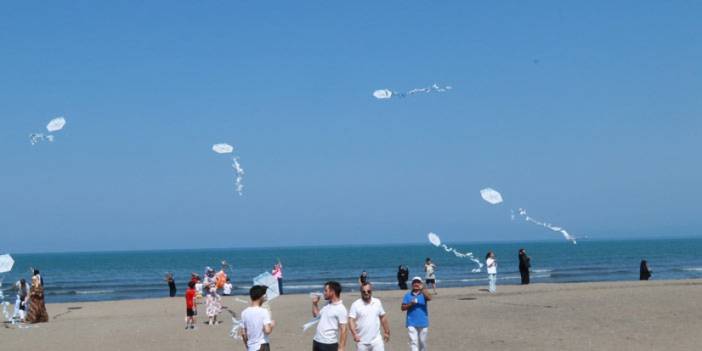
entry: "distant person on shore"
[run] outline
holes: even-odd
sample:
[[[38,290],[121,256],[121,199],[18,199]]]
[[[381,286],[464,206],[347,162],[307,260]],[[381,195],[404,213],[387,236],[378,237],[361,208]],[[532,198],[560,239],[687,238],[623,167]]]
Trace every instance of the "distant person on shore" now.
[[[642,260],[640,263],[640,280],[649,280],[652,275],[651,273],[652,273],[649,269],[648,265],[647,260]]]
[[[203,289],[204,285],[200,279],[198,277],[195,283],[196,298],[199,299],[203,297]]]
[[[363,270],[360,276],[359,277],[358,282],[359,286],[361,286],[366,283],[368,282],[368,275],[367,271]]]
[[[494,252],[489,251],[486,256],[486,264],[489,282],[489,289],[488,289],[490,293],[496,293],[496,283],[497,267],[497,263],[496,258]]]
[[[269,336],[272,333],[275,323],[271,318],[270,311],[260,306],[265,302],[267,286],[255,285],[250,290],[249,294],[251,301],[251,306],[243,310],[241,314],[241,323],[242,327],[240,332],[244,343],[248,351],[270,351]]]
[[[14,311],[13,318],[18,319],[21,323],[25,322],[27,307],[29,299],[29,294],[31,287],[23,277],[15,284],[17,291],[17,298]]]
[[[529,270],[531,266],[530,261],[530,257],[526,253],[525,249],[519,249],[518,259],[519,257],[519,269],[521,277],[521,284],[526,285],[530,283],[530,274]]]
[[[188,287],[185,292],[186,310],[186,324],[185,329],[195,329],[195,313],[196,309],[195,300],[196,292],[195,287],[196,283],[192,280],[188,283]]]
[[[176,287],[173,275],[173,273],[167,273],[165,279],[166,283],[167,282],[169,289],[169,296],[171,297],[175,297],[176,295]]]
[[[228,280],[228,277],[225,271],[226,265],[225,267],[225,262],[224,260],[221,269],[217,272],[214,277],[217,291],[217,295],[223,293],[223,290],[224,286]]]
[[[398,285],[401,290],[406,290],[408,289],[407,282],[409,278],[409,271],[408,267],[404,265],[400,265],[398,268],[397,278],[398,282]]]
[[[228,296],[232,295],[233,286],[229,277],[227,277],[226,282],[224,285],[223,290],[223,294],[224,296]]]
[[[426,258],[424,267],[424,271],[426,272],[425,276],[425,280],[427,287],[431,286],[433,290],[433,293],[436,294],[436,282],[435,273],[437,266],[432,262],[430,258]]]
[[[348,318],[349,329],[357,345],[357,351],[384,351],[384,343],[388,342],[390,337],[390,329],[387,315],[379,299],[372,297],[372,285],[368,282],[361,286],[361,298],[355,301],[350,307]],[[383,335],[380,334],[380,326],[382,325],[384,331]]]
[[[220,313],[222,308],[221,299],[220,295],[218,295],[216,287],[210,287],[207,294],[206,301],[206,313],[208,317],[208,324],[211,326],[217,324],[217,318]]]
[[[274,266],[274,267],[272,271],[272,275],[277,279],[279,292],[280,295],[283,295],[283,272],[282,268],[283,268],[282,264],[279,260]]]
[[[316,333],[313,340],[313,351],[344,351],[346,342],[348,317],[347,311],[341,299],[341,285],[335,281],[327,281],[324,286],[324,299],[328,302],[321,310],[318,305],[320,298],[319,296],[315,296],[312,301],[312,311],[313,317],[319,317],[320,319],[317,325]]]
[[[422,283],[422,278],[417,276],[412,279],[412,290],[404,295],[401,307],[401,310],[407,312],[406,319],[406,326],[408,330],[411,351],[427,351],[427,341],[429,324],[428,307],[428,303],[432,298],[428,290]]]
[[[30,301],[29,306],[29,310],[26,319],[27,323],[40,323],[49,321],[49,317],[45,306],[44,293],[44,289],[41,277],[38,270],[34,270],[35,274],[32,278],[32,284],[30,289],[29,298]]]
[[[216,280],[215,273],[214,269],[208,266],[207,268],[206,266],[205,273],[203,283],[203,290],[205,293],[209,292],[209,289],[213,287],[216,288]]]

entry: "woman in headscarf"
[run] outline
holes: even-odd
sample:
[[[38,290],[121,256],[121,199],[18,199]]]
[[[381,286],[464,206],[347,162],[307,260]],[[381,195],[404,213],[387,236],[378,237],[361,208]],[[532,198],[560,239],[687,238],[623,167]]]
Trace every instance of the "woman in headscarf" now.
[[[26,320],[29,323],[35,323],[48,322],[49,318],[45,305],[44,296],[44,289],[41,283],[41,277],[35,269],[35,274],[32,278],[32,285],[30,289],[29,298],[30,302],[29,305],[29,309]]]
[[[406,290],[408,289],[407,283],[409,276],[409,272],[408,268],[404,265],[400,265],[398,268],[397,277],[399,289]]]

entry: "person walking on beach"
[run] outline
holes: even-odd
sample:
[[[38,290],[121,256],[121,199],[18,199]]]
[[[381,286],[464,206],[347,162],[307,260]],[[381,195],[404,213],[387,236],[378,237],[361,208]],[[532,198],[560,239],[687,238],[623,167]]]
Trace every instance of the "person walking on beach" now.
[[[640,280],[649,280],[652,274],[648,267],[647,260],[642,260],[640,263]]]
[[[350,307],[348,318],[349,329],[357,345],[357,351],[384,351],[384,343],[388,342],[390,337],[390,329],[387,315],[379,299],[372,297],[372,284],[367,282],[361,286],[361,298],[355,301]],[[383,335],[380,334],[380,326],[382,325],[384,331]]]
[[[232,294],[233,286],[229,277],[228,276],[225,285],[224,283],[223,292],[223,296],[229,296]]]
[[[274,267],[272,271],[272,275],[277,279],[279,292],[280,295],[283,295],[283,273],[282,268],[283,268],[282,264],[279,260]]]
[[[497,267],[497,263],[494,252],[489,251],[486,256],[486,263],[489,282],[489,293],[496,293],[496,283]]]
[[[37,270],[35,270],[35,274],[32,278],[32,284],[30,290],[29,300],[30,300],[28,313],[26,319],[27,323],[37,323],[48,322],[49,318],[45,305],[44,296],[44,288],[42,283],[42,279]]]
[[[313,351],[344,351],[346,342],[347,332],[347,324],[348,320],[347,311],[341,299],[341,285],[335,281],[329,281],[325,283],[323,296],[328,303],[324,307],[320,309],[318,305],[320,298],[319,296],[315,296],[312,301],[312,311],[313,317],[320,317],[319,321],[317,325],[316,333],[313,340]]]
[[[22,278],[16,283],[17,293],[17,300],[15,306],[13,318],[18,319],[21,323],[25,322],[26,314],[27,307],[29,299],[29,293],[31,288],[24,278]]]
[[[368,275],[367,271],[363,270],[358,280],[359,286],[361,286],[366,283],[368,282]]]
[[[169,293],[170,297],[175,297],[176,295],[176,287],[173,275],[173,273],[167,273],[165,279],[168,285],[169,289]]]
[[[436,284],[435,271],[437,267],[431,260],[430,258],[426,258],[425,262],[424,269],[426,273],[425,275],[427,287],[431,286],[434,294],[436,294]]]
[[[404,265],[400,265],[398,268],[397,278],[398,282],[398,287],[402,290],[406,290],[408,289],[407,282],[409,278],[409,271],[408,267]]]
[[[188,288],[187,288],[185,293],[186,309],[186,324],[185,329],[195,329],[195,298],[196,294],[195,285],[196,285],[195,281],[191,280],[188,284]]]
[[[241,314],[241,323],[242,327],[240,331],[244,343],[248,351],[270,351],[269,336],[272,333],[275,323],[271,318],[270,311],[260,306],[265,302],[267,286],[255,285],[250,288],[249,294],[251,301],[251,306],[246,308]]]
[[[428,290],[422,283],[422,278],[417,276],[412,279],[412,290],[404,295],[401,307],[401,311],[406,311],[406,326],[408,330],[411,351],[427,351],[427,340],[429,324],[428,307],[428,303],[432,298]]]
[[[221,310],[222,306],[221,301],[221,297],[217,293],[216,287],[210,287],[206,299],[206,313],[209,319],[208,324],[211,326],[217,324],[217,318]]]
[[[531,266],[530,261],[530,257],[526,253],[525,249],[519,249],[518,259],[519,257],[519,269],[521,277],[521,284],[526,285],[530,283],[530,274],[529,270]]]

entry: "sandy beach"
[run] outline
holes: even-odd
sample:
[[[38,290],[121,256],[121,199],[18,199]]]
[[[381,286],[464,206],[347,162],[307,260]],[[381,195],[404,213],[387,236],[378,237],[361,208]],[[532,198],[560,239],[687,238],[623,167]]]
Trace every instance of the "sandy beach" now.
[[[431,350],[469,350],[473,349],[510,350],[697,350],[702,342],[702,280],[621,282],[566,284],[535,284],[527,286],[499,286],[497,295],[489,295],[483,287],[441,289],[430,304],[430,326],[429,345]],[[179,350],[206,348],[210,350],[244,350],[243,343],[228,336],[232,324],[229,310],[239,315],[245,306],[231,297],[224,297],[223,324],[211,327],[198,320],[198,330],[183,330],[184,298],[168,298],[105,302],[48,304],[51,322],[23,329],[7,325],[0,329],[0,338],[3,350]],[[302,334],[301,325],[311,317],[309,295],[285,295],[273,301],[272,310],[277,326],[270,339],[273,350],[311,350],[312,329]],[[407,350],[407,335],[404,326],[404,315],[400,310],[401,291],[379,291],[375,295],[382,300],[390,318],[392,335],[387,350]],[[347,307],[360,296],[356,291],[341,294]],[[356,350],[354,343],[349,339],[346,350]]]

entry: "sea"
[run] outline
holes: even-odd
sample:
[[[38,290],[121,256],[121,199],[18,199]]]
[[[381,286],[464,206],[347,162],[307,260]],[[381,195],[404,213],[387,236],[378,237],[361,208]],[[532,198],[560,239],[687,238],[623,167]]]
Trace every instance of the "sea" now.
[[[14,254],[15,264],[13,270],[0,276],[3,281],[2,289],[7,299],[14,302],[13,284],[20,278],[30,279],[32,267],[39,269],[44,280],[47,303],[157,298],[168,296],[169,290],[164,277],[169,272],[174,274],[178,295],[182,296],[192,272],[202,275],[208,265],[218,271],[224,259],[230,264],[226,270],[235,287],[234,294],[245,295],[252,284],[252,278],[271,269],[279,259],[283,265],[283,288],[285,293],[320,292],[325,281],[338,280],[345,290],[356,289],[359,275],[364,269],[377,290],[398,289],[396,277],[399,265],[408,265],[411,275],[424,277],[423,262],[429,256],[437,266],[436,276],[438,288],[487,285],[487,276],[484,269],[479,273],[470,272],[477,266],[468,259],[458,257],[428,243],[409,245],[337,246],[135,251]],[[702,278],[702,238],[686,239],[625,240],[615,241],[583,240],[574,245],[566,241],[507,243],[446,243],[460,252],[472,252],[483,260],[489,250],[495,251],[498,261],[498,284],[519,284],[518,249],[525,248],[531,259],[531,283],[569,283],[638,280],[640,261],[646,258],[653,273],[652,280],[662,280]]]

